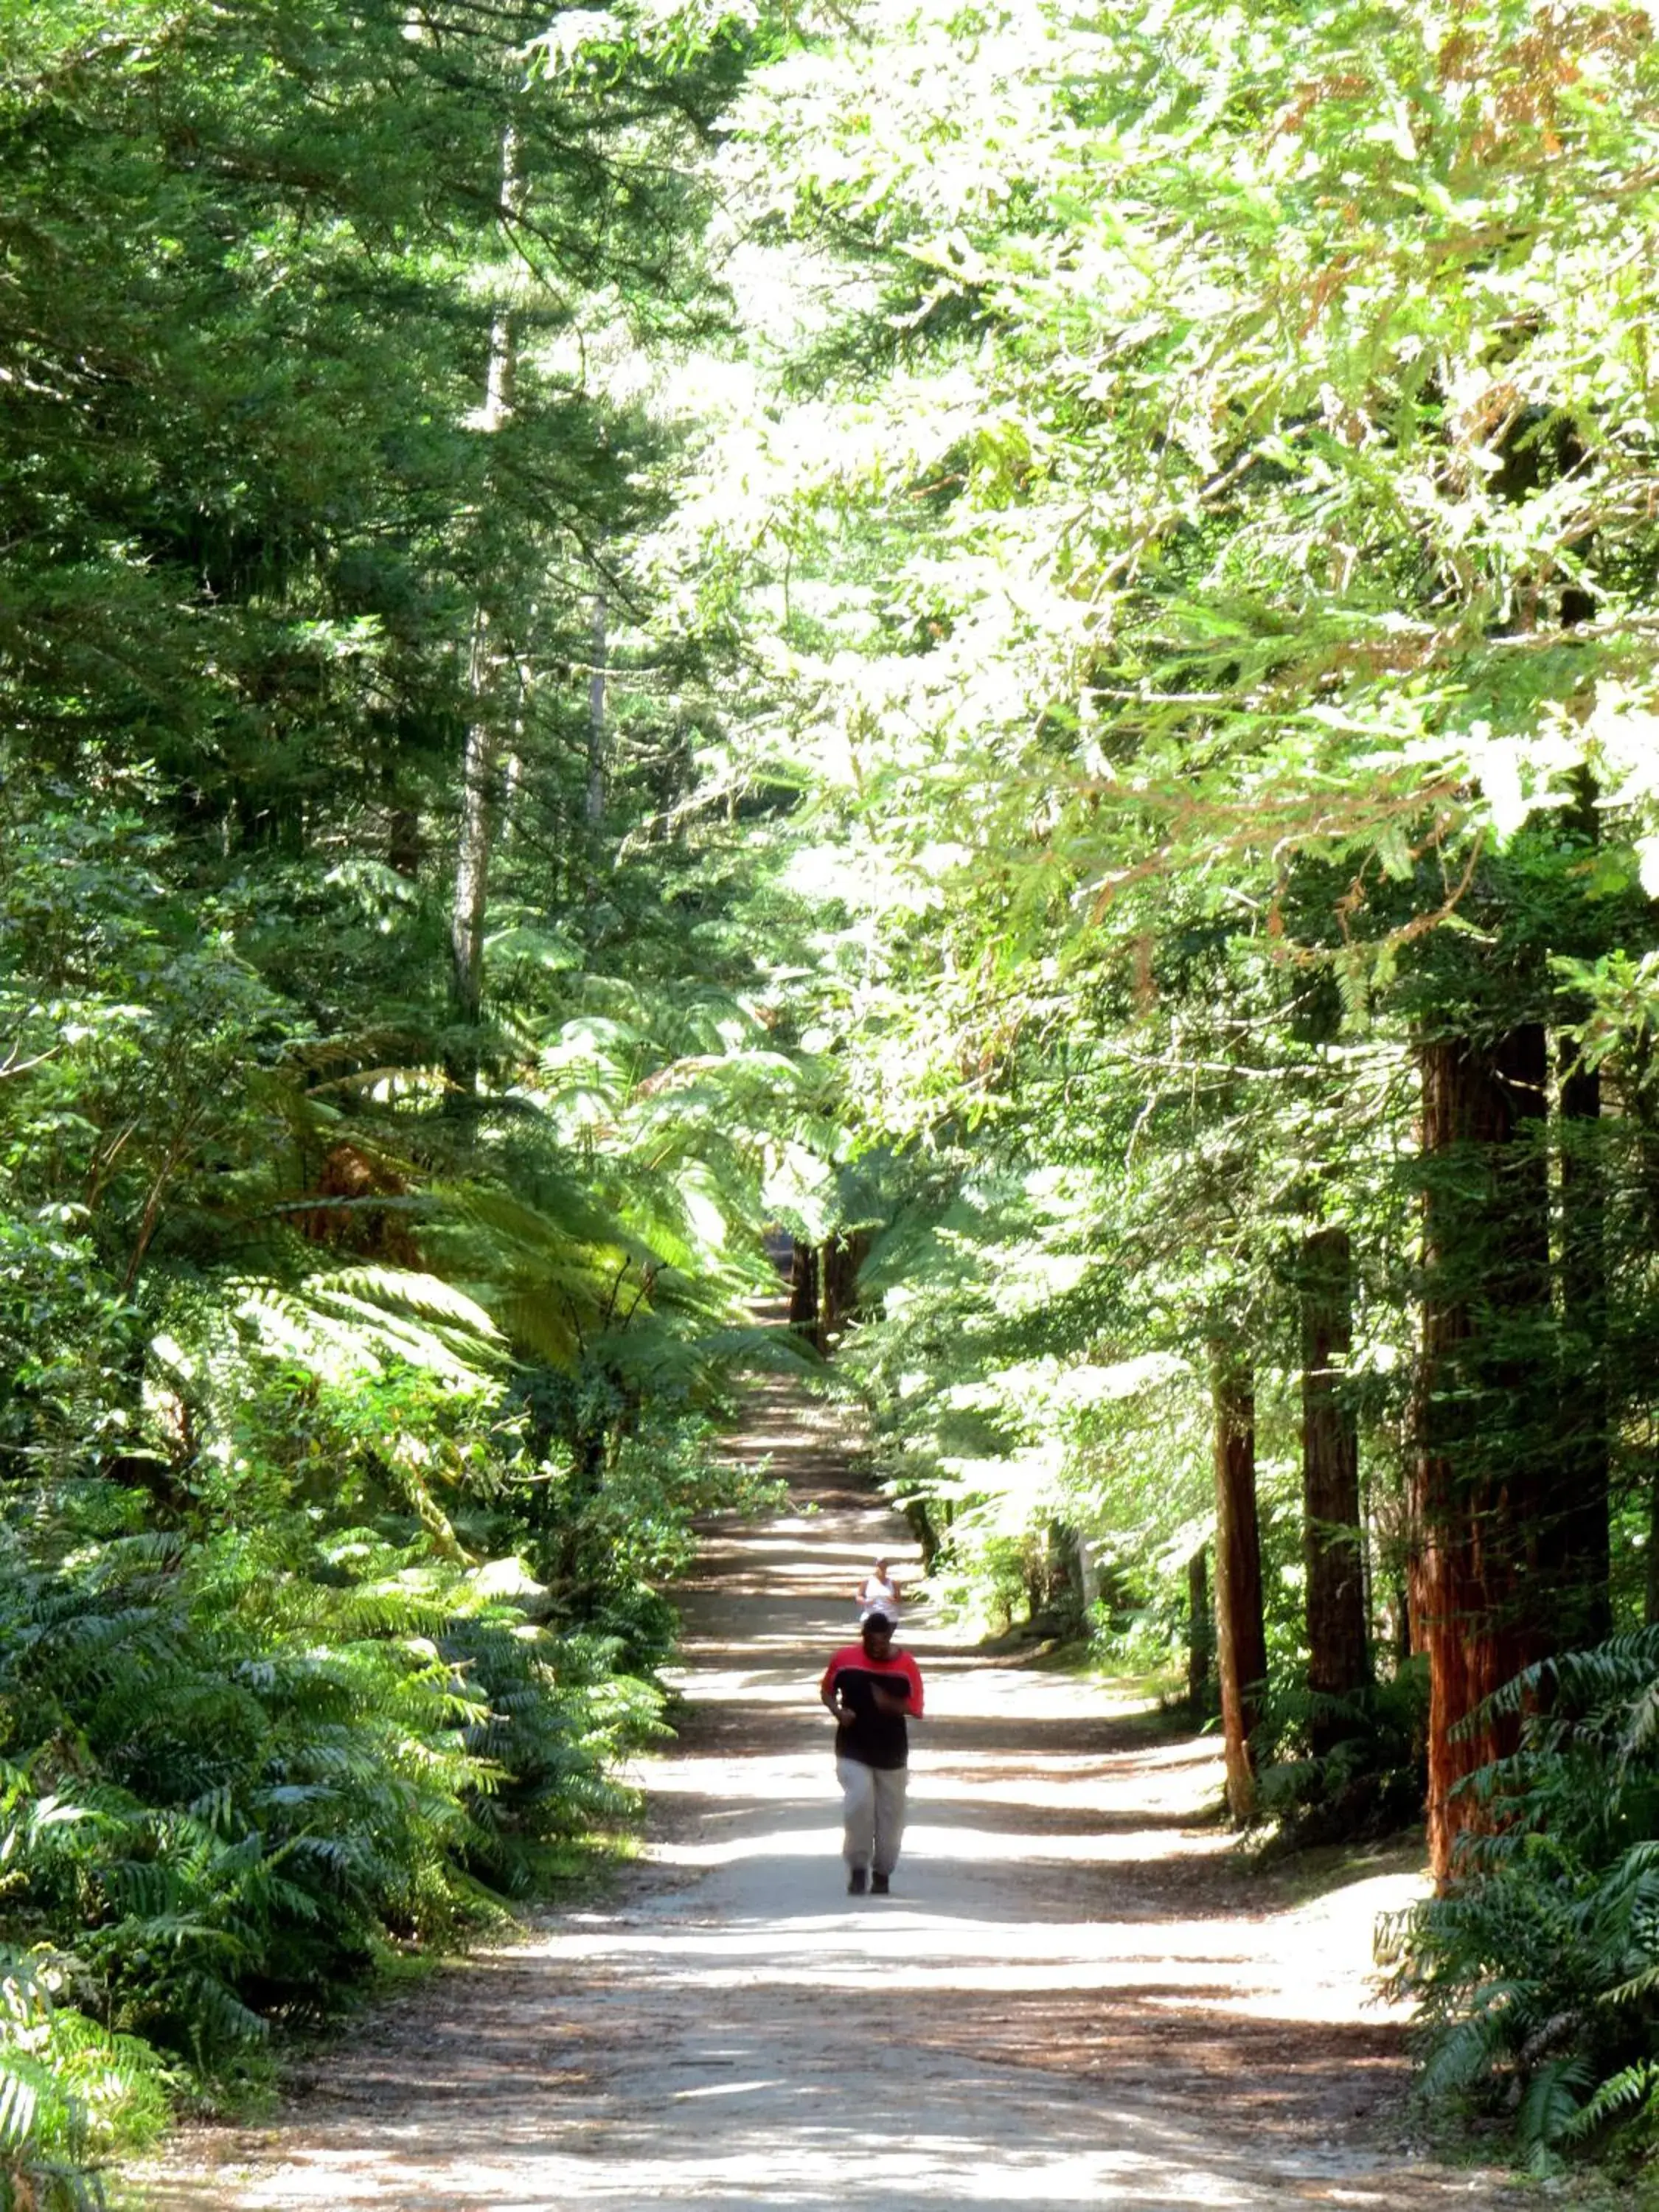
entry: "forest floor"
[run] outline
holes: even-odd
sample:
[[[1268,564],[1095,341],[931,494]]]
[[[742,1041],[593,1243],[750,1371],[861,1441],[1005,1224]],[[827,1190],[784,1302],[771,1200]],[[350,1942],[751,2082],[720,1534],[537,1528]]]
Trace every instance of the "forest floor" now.
[[[604,1902],[564,1911],[390,2002],[290,2081],[270,2124],[183,2130],[131,2185],[153,2212],[277,2212],[372,2207],[381,2212],[641,2212],[694,2205],[735,2212],[927,2212],[957,2204],[1146,2212],[1310,2204],[1410,2212],[1521,2203],[1500,2173],[1437,2165],[1416,2153],[1405,2116],[1405,2022],[1378,2007],[1369,1983],[1373,1919],[1421,1894],[1420,1862],[1401,1852],[1270,1879],[1243,1868],[1213,1813],[1220,1781],[1213,1740],[1185,1738],[1097,1686],[953,1641],[913,1607],[900,1634],[925,1674],[928,1717],[913,1728],[910,1826],[890,1899],[846,1896],[829,1720],[816,1700],[817,1674],[856,1621],[849,1593],[878,1551],[903,1571],[911,1550],[902,1525],[856,1477],[835,1410],[769,1382],[732,1449],[787,1479],[789,1509],[763,1523],[719,1522],[687,1587],[676,1741],[640,1767],[648,1813],[643,1855]]]

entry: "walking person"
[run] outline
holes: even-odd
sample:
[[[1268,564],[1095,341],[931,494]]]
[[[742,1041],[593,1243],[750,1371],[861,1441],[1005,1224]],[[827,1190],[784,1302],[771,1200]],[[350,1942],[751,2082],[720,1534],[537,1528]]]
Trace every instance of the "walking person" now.
[[[910,1654],[893,1649],[894,1624],[887,1613],[872,1609],[860,1624],[860,1642],[837,1649],[826,1668],[820,1686],[821,1701],[836,1721],[836,1766],[843,1796],[843,1855],[848,1869],[848,1893],[888,1895],[902,1838],[908,1775],[908,1717],[921,1717],[924,1707],[921,1673]]]
[[[859,1587],[856,1595],[862,1617],[874,1611],[884,1613],[896,1629],[899,1619],[902,1595],[899,1584],[891,1576],[886,1559],[877,1559],[872,1572]]]

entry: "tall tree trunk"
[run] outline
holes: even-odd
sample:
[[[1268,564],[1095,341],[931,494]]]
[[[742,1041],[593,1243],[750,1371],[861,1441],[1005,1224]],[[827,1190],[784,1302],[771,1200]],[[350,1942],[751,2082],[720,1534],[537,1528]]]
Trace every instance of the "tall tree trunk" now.
[[[1581,1645],[1600,1642],[1611,1632],[1609,1504],[1612,1415],[1607,1340],[1608,1308],[1606,1164],[1602,1142],[1601,1073],[1585,1065],[1578,1048],[1565,1038],[1557,1043],[1560,1206],[1560,1301],[1564,1329],[1560,1397],[1563,1419],[1557,1474],[1560,1490],[1559,1593],[1563,1643]],[[1592,859],[1601,847],[1601,821],[1597,780],[1587,769],[1576,777],[1575,803],[1562,824]]]
[[[1251,1370],[1232,1348],[1218,1344],[1212,1357],[1214,1436],[1217,1663],[1221,1701],[1228,1805],[1235,1820],[1245,1820],[1254,1811],[1255,1791],[1251,1735],[1259,1716],[1267,1670],[1259,1528],[1255,1486],[1254,1395]]]
[[[1085,1626],[1091,1624],[1095,1607],[1102,1596],[1102,1583],[1092,1540],[1087,1534],[1073,1531],[1072,1544],[1075,1558],[1077,1583]]]
[[[869,1252],[872,1239],[870,1231],[863,1230],[835,1235],[823,1244],[819,1257],[820,1307],[818,1320],[818,1348],[827,1353],[848,1320],[855,1317],[858,1309],[858,1273]]]
[[[464,1024],[476,1027],[481,1017],[484,940],[489,868],[498,816],[502,754],[501,731],[490,715],[491,650],[489,613],[481,607],[475,617],[469,673],[474,714],[466,733],[463,759],[461,809],[451,930],[452,983],[454,1008]]]
[[[586,781],[585,796],[585,819],[590,830],[596,830],[604,823],[607,757],[605,717],[607,629],[607,605],[603,586],[594,592],[592,632],[592,660],[589,685]]]
[[[1187,1569],[1188,1610],[1188,1704],[1196,1716],[1207,1711],[1214,1640],[1209,1589],[1207,1547],[1201,1546],[1189,1558]]]
[[[1425,1281],[1413,1505],[1417,1539],[1414,1607],[1431,1671],[1428,1819],[1431,1863],[1440,1881],[1449,1874],[1456,1836],[1475,1820],[1477,1808],[1459,1786],[1474,1770],[1513,1748],[1517,1723],[1479,1711],[1497,1689],[1553,1648],[1552,1607],[1540,1568],[1553,1484],[1541,1426],[1541,1391],[1551,1370],[1547,1158],[1541,1141],[1547,1057],[1542,1026],[1527,1024],[1486,1049],[1463,1037],[1425,1042],[1419,1049],[1423,1102]]]
[[[387,827],[386,865],[398,874],[412,880],[419,877],[424,850],[420,817],[414,809],[399,804],[390,813]]]
[[[1629,1200],[1634,1218],[1631,1228],[1651,1247],[1659,1247],[1659,1109],[1656,1109],[1652,1043],[1645,1030],[1638,1030],[1630,1048],[1627,1079],[1621,1086],[1620,1111],[1629,1122],[1627,1139],[1634,1147],[1630,1166],[1634,1180]],[[1644,1620],[1648,1626],[1659,1626],[1659,1452],[1650,1442],[1645,1449],[1647,1544],[1645,1553]]]
[[[1609,1533],[1610,1413],[1606,1359],[1607,1282],[1605,1180],[1599,1142],[1601,1092],[1600,1073],[1585,1068],[1568,1045],[1559,1082],[1562,1234],[1561,1288],[1569,1367],[1562,1376],[1562,1403],[1566,1428],[1559,1473],[1561,1487],[1560,1594],[1562,1640],[1568,1644],[1601,1642],[1611,1631]]]
[[[477,1026],[482,1007],[483,949],[489,868],[499,810],[505,737],[498,692],[501,656],[487,600],[481,596],[473,619],[467,676],[471,714],[464,746],[459,826],[450,935],[452,995],[456,1014],[468,1029]],[[498,432],[511,417],[517,365],[517,333],[511,309],[503,305],[494,318],[483,404],[477,417],[480,428],[488,435]],[[510,129],[503,137],[501,161],[503,205],[514,207],[521,197],[515,140]],[[451,1073],[469,1080],[476,1072],[475,1055],[463,1051]]]
[[[816,1343],[819,1321],[819,1273],[817,1249],[813,1245],[798,1240],[792,1245],[788,1319],[790,1327],[809,1334]]]
[[[1322,1707],[1323,1701],[1346,1698],[1370,1680],[1356,1419],[1339,1395],[1341,1366],[1352,1347],[1352,1249],[1347,1230],[1333,1225],[1310,1237],[1304,1249],[1301,1285],[1304,1529],[1310,1689],[1315,1703],[1310,1736],[1316,1756],[1327,1753],[1346,1731],[1344,1722]]]

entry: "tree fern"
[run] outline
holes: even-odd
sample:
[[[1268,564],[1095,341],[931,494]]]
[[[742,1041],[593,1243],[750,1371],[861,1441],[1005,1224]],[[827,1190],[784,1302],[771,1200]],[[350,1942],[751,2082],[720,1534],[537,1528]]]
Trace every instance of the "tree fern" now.
[[[1652,2065],[1659,2055],[1659,1778],[1651,1715],[1659,1674],[1659,1634],[1646,1629],[1541,1664],[1504,1687],[1494,1702],[1520,1717],[1518,1749],[1471,1778],[1483,1818],[1465,1838],[1452,1886],[1384,1931],[1378,1950],[1398,1990],[1418,1997],[1426,2050],[1424,2084],[1430,2094],[1470,2093],[1503,2101],[1515,2087],[1517,2135],[1534,2156],[1546,2159],[1560,2147],[1609,2137],[1643,2121],[1651,2107]]]
[[[1548,2161],[1555,2147],[1570,2139],[1592,2079],[1592,2067],[1585,2057],[1549,2058],[1534,2068],[1521,2100],[1516,2124],[1517,2140],[1536,2165]]]

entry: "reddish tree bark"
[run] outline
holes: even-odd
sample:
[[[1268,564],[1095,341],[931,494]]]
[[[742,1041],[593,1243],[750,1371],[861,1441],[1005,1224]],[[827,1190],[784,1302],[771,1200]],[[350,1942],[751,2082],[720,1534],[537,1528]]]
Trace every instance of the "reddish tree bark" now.
[[[1562,1233],[1561,1289],[1570,1364],[1561,1378],[1566,1425],[1559,1475],[1562,1492],[1559,1557],[1563,1641],[1568,1644],[1601,1642],[1610,1632],[1609,1559],[1609,1409],[1605,1359],[1607,1308],[1606,1194],[1597,1137],[1601,1106],[1601,1074],[1581,1066],[1570,1047],[1559,1083]]]
[[[1486,1049],[1463,1037],[1425,1042],[1419,1048],[1423,1110],[1425,1282],[1414,1490],[1414,1611],[1430,1667],[1428,1827],[1431,1863],[1437,1880],[1449,1875],[1457,1835],[1478,1816],[1474,1800],[1458,1787],[1474,1770],[1514,1748],[1516,1719],[1480,1713],[1484,1700],[1554,1647],[1551,1609],[1539,1571],[1553,1483],[1526,1417],[1537,1376],[1527,1352],[1528,1320],[1550,1327],[1547,1157],[1541,1143],[1547,1064],[1542,1026],[1527,1024]]]
[[[1221,1701],[1228,1805],[1235,1820],[1248,1820],[1255,1805],[1255,1770],[1250,1736],[1258,1718],[1267,1670],[1255,1478],[1253,1378],[1249,1367],[1229,1347],[1217,1346],[1212,1364],[1216,1507],[1215,1570],[1216,1656]]]
[[[1207,1547],[1200,1546],[1188,1561],[1188,1701],[1194,1714],[1203,1713],[1207,1706],[1211,1663],[1214,1640],[1209,1586]]]
[[[406,1213],[374,1205],[374,1200],[405,1198],[410,1184],[392,1168],[349,1141],[336,1142],[323,1160],[313,1190],[307,1195],[319,1201],[314,1208],[291,1216],[301,1234],[311,1242],[329,1245],[343,1254],[416,1268],[422,1263]]]
[[[1310,1237],[1304,1249],[1301,1287],[1304,1528],[1310,1688],[1316,1698],[1310,1737],[1316,1755],[1322,1755],[1346,1733],[1343,1722],[1319,1708],[1318,1700],[1348,1697],[1370,1680],[1370,1658],[1365,1605],[1356,1419],[1338,1394],[1340,1366],[1352,1347],[1352,1250],[1347,1230],[1334,1225]]]

